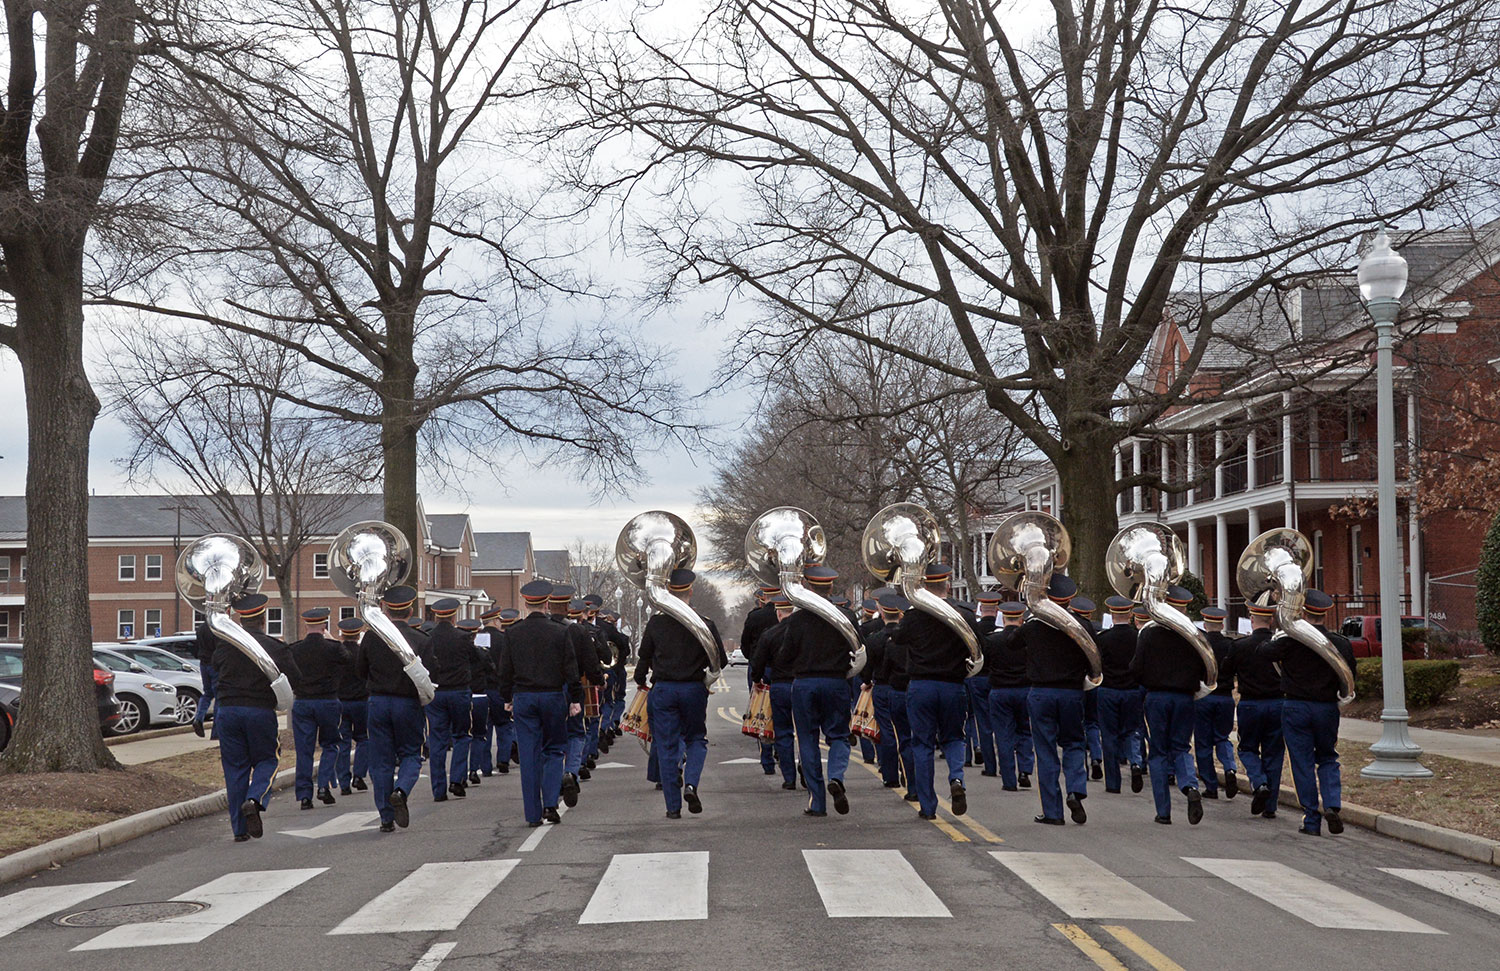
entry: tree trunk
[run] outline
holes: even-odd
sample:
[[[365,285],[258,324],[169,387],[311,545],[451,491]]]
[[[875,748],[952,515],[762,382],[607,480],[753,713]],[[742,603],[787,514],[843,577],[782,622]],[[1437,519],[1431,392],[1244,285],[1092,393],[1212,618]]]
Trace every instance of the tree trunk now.
[[[25,711],[0,766],[8,772],[86,771],[119,766],[102,741],[95,700],[88,573],[88,443],[99,405],[83,365],[82,238],[75,246],[53,239],[54,252],[43,255],[30,246],[32,259],[7,266],[14,279],[25,281],[16,287],[17,353],[23,372],[28,425],[26,614],[24,691]]]
[[[1078,585],[1081,593],[1099,604],[1115,592],[1109,584],[1105,568],[1105,556],[1108,545],[1118,530],[1113,469],[1108,443],[1093,443],[1087,446],[1077,444],[1054,463],[1061,486],[1061,518],[1068,530],[1071,540],[1071,558],[1067,567],[1068,574]]]
[[[415,397],[415,367],[404,372],[390,375],[382,383],[383,407],[381,437],[384,477],[383,495],[385,520],[399,529],[413,546],[414,557],[420,555],[421,532],[417,520],[418,492],[417,460],[418,428],[413,416],[411,403]],[[406,582],[416,585],[417,576],[414,572]]]
[[[274,574],[279,594],[283,618],[281,638],[289,644],[301,634],[301,623],[296,590],[293,587],[298,558],[284,558],[279,562]],[[333,622],[338,622],[336,617]]]

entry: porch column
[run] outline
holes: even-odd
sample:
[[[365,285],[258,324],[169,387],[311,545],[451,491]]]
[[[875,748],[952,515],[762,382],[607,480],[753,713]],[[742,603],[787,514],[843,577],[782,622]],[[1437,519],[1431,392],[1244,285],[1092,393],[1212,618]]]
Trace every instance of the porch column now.
[[[1114,451],[1114,472],[1116,481],[1123,477],[1123,456],[1121,451],[1117,445]],[[1117,493],[1115,499],[1117,517],[1123,513],[1123,494]]]
[[[1215,601],[1217,606],[1227,610],[1230,591],[1228,537],[1228,524],[1224,513],[1215,516],[1216,532],[1216,568]]]
[[[1132,442],[1132,470],[1134,475],[1139,475],[1142,470],[1141,444],[1138,439]],[[1132,488],[1133,506],[1133,511],[1138,512],[1142,510],[1142,486],[1138,483]]]
[[[1259,511],[1257,507],[1252,506],[1247,508],[1248,539],[1252,540],[1262,532]]]
[[[1258,441],[1257,433],[1253,429],[1247,434],[1246,449],[1247,467],[1246,465],[1247,491],[1252,491],[1257,488],[1258,482],[1256,463],[1256,456]]]
[[[1196,445],[1197,437],[1196,433],[1190,433],[1187,438],[1186,461],[1186,479],[1191,482],[1196,476]],[[1191,504],[1195,501],[1196,485],[1186,493],[1186,504]]]
[[[1222,461],[1224,448],[1224,432],[1216,431],[1214,435],[1214,455],[1216,464],[1214,471],[1214,497],[1220,499],[1223,495],[1223,465]]]
[[[1200,554],[1200,541],[1197,521],[1193,519],[1188,519],[1187,526],[1188,570],[1202,580],[1202,566]]]

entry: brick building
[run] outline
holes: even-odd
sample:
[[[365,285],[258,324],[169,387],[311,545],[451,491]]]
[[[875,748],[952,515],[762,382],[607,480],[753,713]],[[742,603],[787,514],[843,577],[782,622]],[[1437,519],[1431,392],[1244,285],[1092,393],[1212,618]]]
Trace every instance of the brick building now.
[[[1202,578],[1210,599],[1240,617],[1244,606],[1232,576],[1239,554],[1255,534],[1289,524],[1310,538],[1314,552],[1312,583],[1335,597],[1339,616],[1379,612],[1379,552],[1374,501],[1377,484],[1374,356],[1367,367],[1328,369],[1310,361],[1298,388],[1255,397],[1255,384],[1276,381],[1272,367],[1256,367],[1257,334],[1264,329],[1324,348],[1361,348],[1369,341],[1370,329],[1352,274],[1346,273],[1246,308],[1215,322],[1216,336],[1193,378],[1192,391],[1215,393],[1226,375],[1250,376],[1235,387],[1235,400],[1210,400],[1169,411],[1144,437],[1124,442],[1112,457],[1117,478],[1145,472],[1182,487],[1216,461],[1206,481],[1180,492],[1136,486],[1116,497],[1121,525],[1153,519],[1170,525],[1186,543],[1190,570]],[[1410,281],[1403,303],[1395,371],[1398,491],[1398,558],[1402,564],[1404,612],[1431,615],[1453,630],[1474,628],[1472,580],[1485,525],[1449,512],[1414,517],[1406,497],[1419,485],[1412,459],[1442,454],[1459,391],[1500,385],[1500,220],[1475,230],[1392,234],[1392,244],[1409,261]],[[1163,388],[1187,359],[1193,332],[1170,318],[1161,325],[1147,355],[1147,380]],[[1056,474],[1046,464],[1019,484],[1018,494],[1006,509],[1042,509],[1066,519]],[[973,566],[984,580],[989,572],[978,549]],[[1458,577],[1451,584],[1424,581]]]
[[[519,589],[537,576],[536,555],[533,549],[530,532],[482,532],[474,535],[476,546],[472,562],[472,572],[475,585],[484,590],[493,603],[503,608],[521,609]]]

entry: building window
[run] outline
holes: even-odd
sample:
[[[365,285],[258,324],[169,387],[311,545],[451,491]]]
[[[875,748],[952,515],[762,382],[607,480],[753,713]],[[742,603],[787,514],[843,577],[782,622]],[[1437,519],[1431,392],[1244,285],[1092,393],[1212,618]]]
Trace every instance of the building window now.
[[[28,556],[23,554],[19,558],[19,573],[21,582],[25,582],[27,578],[27,564]]]
[[[122,609],[117,612],[117,639],[122,640],[134,639],[135,619],[135,611],[130,609]]]
[[[266,615],[266,633],[272,636],[281,636],[283,632],[282,608],[278,607],[267,608]]]
[[[1313,558],[1313,564],[1312,583],[1315,588],[1326,591],[1324,583],[1324,563],[1323,534],[1322,530],[1315,530],[1312,538]]]
[[[313,577],[316,579],[325,579],[329,577],[329,561],[327,553],[318,553],[313,555]]]
[[[126,581],[134,581],[136,578],[136,559],[135,555],[120,555],[118,558],[118,579],[123,582]]]
[[[145,609],[144,621],[145,619],[145,636],[150,637],[157,637],[162,635],[162,610],[158,608]]]
[[[18,628],[17,633],[18,638],[24,639],[25,621],[25,610],[23,608],[17,611],[17,624]],[[22,577],[24,578],[24,565]]]
[[[8,581],[10,578],[10,559],[9,554],[0,556],[0,581]]]
[[[1349,528],[1350,593],[1355,594],[1363,594],[1362,539],[1362,526],[1355,525]]]
[[[148,581],[160,581],[163,577],[163,558],[161,554],[147,554],[145,557],[145,579]]]
[[[355,618],[355,608],[352,606],[341,606],[338,615],[340,620],[345,620]]]
[[[9,639],[10,633],[10,615],[8,611],[0,611],[0,640]]]

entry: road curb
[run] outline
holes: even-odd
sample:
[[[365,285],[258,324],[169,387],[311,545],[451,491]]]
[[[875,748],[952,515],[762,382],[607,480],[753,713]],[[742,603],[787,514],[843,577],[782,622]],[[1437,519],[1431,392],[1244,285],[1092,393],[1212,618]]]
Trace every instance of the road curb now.
[[[105,742],[106,746],[110,747],[163,737],[184,734],[192,731],[192,725],[188,724],[137,732],[129,735],[106,737]]]
[[[156,808],[116,820],[33,847],[0,858],[0,885],[101,851],[188,820],[227,810],[227,793],[221,790],[185,801]],[[290,787],[295,782],[295,769],[285,769],[276,775],[272,788],[279,790]]]

